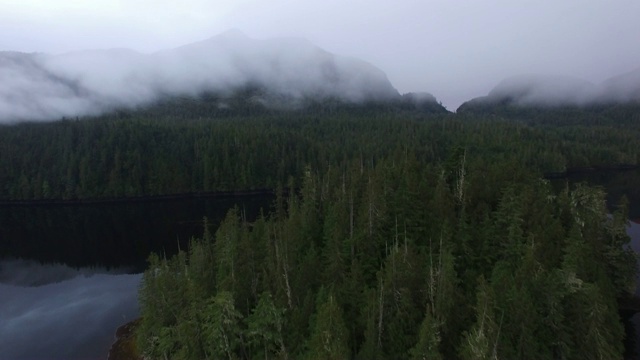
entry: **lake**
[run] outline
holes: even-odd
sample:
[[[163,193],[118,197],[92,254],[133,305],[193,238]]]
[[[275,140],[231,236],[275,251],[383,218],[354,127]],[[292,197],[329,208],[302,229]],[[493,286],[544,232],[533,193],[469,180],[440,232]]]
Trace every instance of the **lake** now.
[[[106,359],[116,328],[138,316],[137,291],[148,255],[153,252],[170,256],[180,249],[186,249],[191,238],[200,236],[203,231],[203,217],[207,216],[211,225],[217,225],[234,205],[250,220],[255,219],[263,208],[267,213],[275,197],[268,195],[246,197],[180,199],[138,202],[54,205],[0,205],[0,359]]]

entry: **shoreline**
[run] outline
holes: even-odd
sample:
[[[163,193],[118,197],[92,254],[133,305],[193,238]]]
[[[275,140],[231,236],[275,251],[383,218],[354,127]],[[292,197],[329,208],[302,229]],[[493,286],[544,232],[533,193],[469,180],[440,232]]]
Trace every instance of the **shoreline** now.
[[[217,191],[211,192],[195,192],[157,195],[153,195],[122,197],[89,198],[83,199],[38,199],[26,200],[0,199],[0,206],[48,205],[80,205],[103,204],[113,204],[135,202],[140,203],[173,200],[178,200],[202,198],[223,199],[227,198],[240,197],[260,196],[275,195],[276,191],[272,189],[255,189],[253,190]],[[284,194],[288,191],[284,189]]]
[[[134,331],[141,321],[141,317],[128,322],[120,326],[116,329],[114,341],[111,346],[108,353],[107,360],[140,360],[144,358],[138,354],[136,346]]]
[[[573,168],[569,168],[562,172],[544,172],[542,177],[548,180],[566,178],[572,176],[581,174],[585,174],[597,172],[618,172],[635,170],[640,169],[640,165],[634,164],[617,164],[619,165],[603,166],[577,167]]]
[[[103,204],[116,204],[121,203],[136,202],[140,203],[173,200],[178,200],[202,198],[216,198],[220,199],[236,197],[242,197],[276,195],[277,189],[262,188],[254,189],[235,190],[192,192],[179,193],[135,196],[113,197],[71,198],[67,199],[62,198],[42,199],[0,199],[0,206],[50,205],[80,205]],[[582,174],[586,174],[598,172],[619,172],[636,170],[640,169],[640,164],[617,164],[619,165],[603,166],[576,167],[560,172],[541,172],[542,179],[553,180],[560,179]],[[284,188],[282,192],[286,195],[289,189]]]

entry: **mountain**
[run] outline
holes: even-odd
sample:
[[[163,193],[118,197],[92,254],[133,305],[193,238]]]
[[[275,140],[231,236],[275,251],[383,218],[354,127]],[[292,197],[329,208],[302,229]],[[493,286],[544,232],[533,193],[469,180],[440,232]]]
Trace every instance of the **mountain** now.
[[[138,108],[174,97],[195,97],[206,94],[230,96],[247,88],[261,89],[251,100],[268,107],[283,108],[296,108],[311,100],[337,99],[346,103],[397,100],[403,99],[381,70],[362,60],[332,54],[303,39],[283,38],[260,40],[252,39],[238,31],[230,31],[206,40],[150,54],[142,54],[128,49],[88,50],[57,55],[0,52],[0,122],[27,120],[54,120],[66,116],[72,117],[97,114],[124,108]],[[229,105],[222,101],[219,106],[224,107]]]
[[[46,65],[47,56],[40,54],[28,54],[12,52],[0,52],[0,120],[7,119],[23,119],[28,118],[41,119],[49,117],[56,117],[71,111],[86,112],[86,108],[76,100],[87,95],[75,80],[61,75],[50,69]]]
[[[204,41],[157,53],[153,55],[162,70],[162,78],[168,83],[186,86],[183,90],[193,89],[194,83],[196,91],[213,89],[222,90],[244,85],[249,83],[268,88],[276,93],[296,99],[307,97],[319,98],[336,97],[349,101],[384,100],[400,96],[381,70],[362,60],[334,55],[303,39],[287,38],[260,40],[251,39],[237,31],[230,31]]]
[[[640,67],[634,70],[611,78],[603,82],[600,87],[600,97],[602,102],[636,102],[640,101]]]
[[[553,109],[571,107],[582,108],[598,107],[640,102],[640,68],[631,72],[611,78],[597,85],[581,79],[564,76],[532,75],[524,75],[505,79],[492,89],[487,96],[478,97],[463,103],[456,112],[494,112],[508,108],[512,110],[524,108]]]

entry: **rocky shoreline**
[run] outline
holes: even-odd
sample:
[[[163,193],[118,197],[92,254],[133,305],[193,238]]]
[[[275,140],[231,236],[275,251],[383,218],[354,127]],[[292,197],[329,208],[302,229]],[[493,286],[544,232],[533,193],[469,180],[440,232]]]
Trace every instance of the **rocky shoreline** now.
[[[143,360],[143,357],[138,354],[135,339],[135,330],[142,319],[138,318],[121,326],[116,330],[115,337],[115,341],[110,348],[107,359],[110,360]]]

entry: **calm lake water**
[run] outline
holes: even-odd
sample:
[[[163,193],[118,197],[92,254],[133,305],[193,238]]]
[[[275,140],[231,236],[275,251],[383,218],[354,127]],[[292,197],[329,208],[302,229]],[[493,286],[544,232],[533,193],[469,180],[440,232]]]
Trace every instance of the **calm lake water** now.
[[[273,201],[273,196],[263,196],[169,200],[145,202],[76,205],[0,206],[0,359],[106,359],[116,328],[138,316],[137,291],[148,255],[152,252],[170,255],[187,248],[189,240],[202,234],[204,215],[214,227],[223,219],[229,209],[236,205],[250,221],[258,216],[261,208],[268,212]]]
[[[138,316],[137,291],[148,254],[152,252],[174,254],[180,248],[186,249],[190,238],[202,234],[202,218],[206,215],[212,224],[218,224],[230,208],[237,205],[250,221],[257,216],[262,207],[267,213],[273,201],[272,196],[255,196],[251,197],[170,200],[146,202],[79,205],[0,206],[0,359],[104,359],[113,340],[116,328]],[[603,187],[609,192],[608,204],[615,204],[622,194],[626,194],[631,203],[630,218],[640,223],[640,170],[614,173],[594,173],[572,176],[568,181],[572,183],[583,181]],[[632,222],[628,232],[633,237],[632,246],[640,254],[640,225]],[[554,180],[558,184],[565,180]]]

